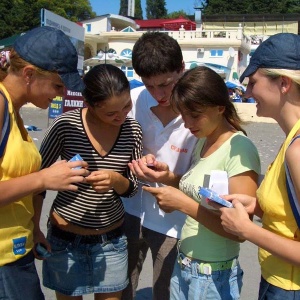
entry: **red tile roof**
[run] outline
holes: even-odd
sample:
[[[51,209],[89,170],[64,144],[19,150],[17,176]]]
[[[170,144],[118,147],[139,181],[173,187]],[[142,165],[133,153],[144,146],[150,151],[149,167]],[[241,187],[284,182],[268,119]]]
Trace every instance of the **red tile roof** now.
[[[180,29],[182,24],[186,30],[195,30],[196,26],[196,23],[182,17],[180,17],[176,19],[160,19],[140,20],[135,20],[135,22],[139,25],[141,30],[145,30],[153,28],[163,28],[169,30],[179,30],[179,27]]]

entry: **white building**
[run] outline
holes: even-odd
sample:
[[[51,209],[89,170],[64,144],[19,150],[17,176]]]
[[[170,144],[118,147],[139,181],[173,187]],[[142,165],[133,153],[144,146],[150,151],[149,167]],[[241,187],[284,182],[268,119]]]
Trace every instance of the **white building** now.
[[[177,40],[182,50],[185,63],[187,69],[204,64],[212,68],[220,74],[226,80],[238,79],[240,75],[247,66],[247,59],[251,46],[251,39],[245,36],[241,25],[234,29],[226,30],[221,29],[211,30],[202,30],[201,22],[196,21],[197,25],[195,30],[191,30],[185,29],[183,24],[178,30],[173,31],[160,29]],[[118,15],[109,14],[107,15],[99,16],[93,19],[82,22],[85,29],[85,67],[105,62],[119,65],[126,74],[129,79],[139,79],[132,68],[130,59],[133,46],[136,40],[147,30],[151,30],[151,28],[139,28],[138,21]],[[96,57],[100,51],[99,58]],[[156,20],[158,24],[161,20]]]

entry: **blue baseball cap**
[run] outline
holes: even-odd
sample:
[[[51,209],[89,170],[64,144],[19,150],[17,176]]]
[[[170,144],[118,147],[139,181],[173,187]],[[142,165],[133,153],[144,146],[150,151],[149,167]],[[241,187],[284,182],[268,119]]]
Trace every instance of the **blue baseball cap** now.
[[[69,37],[62,32],[62,31],[52,27],[46,26],[42,26],[31,30],[17,39],[13,46],[14,50],[26,61],[31,64],[44,70],[51,71],[55,71],[58,73],[67,89],[80,92],[84,89],[85,86],[77,69],[78,59],[78,54]]]
[[[254,53],[250,60],[249,64],[243,73],[240,77],[240,82],[243,82],[244,78],[249,76],[255,72],[260,68],[281,69],[300,70],[300,36],[290,33],[280,33],[271,36],[266,40],[260,44]]]

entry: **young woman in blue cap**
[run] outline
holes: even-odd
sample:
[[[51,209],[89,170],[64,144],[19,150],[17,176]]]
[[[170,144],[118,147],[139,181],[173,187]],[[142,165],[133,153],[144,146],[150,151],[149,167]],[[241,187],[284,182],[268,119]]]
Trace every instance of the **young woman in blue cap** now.
[[[257,115],[272,118],[276,120],[286,135],[285,139],[275,159],[268,169],[255,197],[237,194],[226,196],[227,200],[231,200],[235,208],[231,209],[222,208],[222,224],[225,230],[250,241],[259,247],[259,259],[262,274],[259,293],[259,300],[274,300],[278,299],[291,300],[300,299],[300,232],[297,212],[292,209],[300,206],[300,139],[298,139],[300,131],[300,36],[287,33],[282,33],[271,36],[258,47],[251,59],[249,65],[241,77],[241,83],[245,77],[250,77],[246,92],[246,97],[253,97],[257,103]],[[254,214],[262,218],[262,228],[249,220],[248,214]],[[288,173],[290,180],[286,181]]]
[[[46,110],[54,97],[63,95],[64,86],[72,90],[81,91],[84,86],[77,71],[77,52],[67,36],[61,31],[48,27],[40,27],[32,30],[20,37],[15,43],[10,53],[5,53],[1,60],[3,67],[9,71],[0,73],[0,129],[4,137],[1,141],[0,174],[0,299],[14,299],[43,300],[44,296],[41,289],[34,262],[33,247],[33,219],[34,215],[33,202],[33,194],[42,192],[46,189],[55,190],[69,190],[76,191],[77,187],[74,183],[82,182],[88,174],[86,162],[70,162],[62,161],[40,171],[41,157],[34,143],[25,128],[19,112],[21,107],[28,102]],[[80,165],[81,169],[72,169]]]

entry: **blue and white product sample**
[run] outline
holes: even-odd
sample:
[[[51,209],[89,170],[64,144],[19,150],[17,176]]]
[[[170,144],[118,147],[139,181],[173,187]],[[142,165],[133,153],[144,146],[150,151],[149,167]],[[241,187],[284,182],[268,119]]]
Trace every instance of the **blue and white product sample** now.
[[[82,157],[78,154],[77,154],[69,160],[69,162],[76,161],[83,161]],[[72,168],[75,169],[80,169],[81,168],[79,165],[78,167]]]
[[[210,200],[215,202],[223,206],[231,208],[233,207],[232,203],[220,197],[217,193],[210,189],[202,187],[199,187],[199,189],[198,193],[203,197],[210,199]]]
[[[39,257],[42,258],[46,258],[51,256],[51,253],[49,252],[48,251],[42,244],[38,243],[36,246],[36,251]]]

